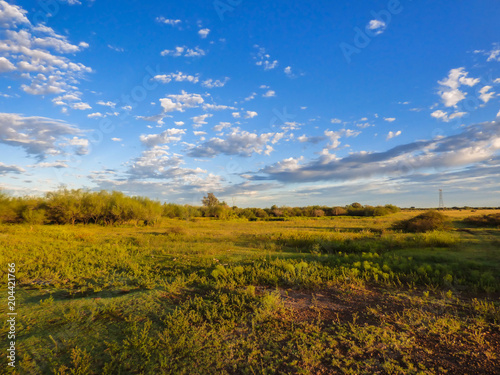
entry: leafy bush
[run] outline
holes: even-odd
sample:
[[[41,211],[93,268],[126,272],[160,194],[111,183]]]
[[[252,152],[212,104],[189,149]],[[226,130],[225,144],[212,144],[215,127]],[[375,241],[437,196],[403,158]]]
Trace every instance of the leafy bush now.
[[[439,212],[431,210],[421,214],[413,218],[395,223],[393,227],[396,229],[402,230],[406,232],[421,233],[438,230],[445,230],[449,228],[448,223],[448,217]]]
[[[389,204],[384,206],[375,206],[377,207],[367,205],[363,206],[358,203],[354,203],[347,207],[347,214],[351,216],[364,216],[368,217],[385,216],[394,213],[401,211],[398,207]]]
[[[465,223],[472,226],[479,227],[500,227],[500,213],[496,213],[496,214],[485,215],[479,216],[472,216],[465,219],[464,218],[464,223]]]

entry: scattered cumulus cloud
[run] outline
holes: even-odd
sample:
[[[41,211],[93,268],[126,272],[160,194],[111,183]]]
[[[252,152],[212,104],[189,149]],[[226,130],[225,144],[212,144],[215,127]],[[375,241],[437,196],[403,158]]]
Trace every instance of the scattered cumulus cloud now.
[[[448,77],[438,82],[442,86],[438,92],[443,102],[446,107],[456,107],[459,102],[465,99],[466,96],[464,92],[460,90],[460,86],[467,86],[472,87],[480,82],[480,78],[474,78],[468,77],[469,73],[464,70],[466,69],[462,67],[460,68],[450,70]]]
[[[178,19],[168,19],[162,16],[156,18],[156,22],[157,22],[172,26],[177,26],[177,27],[181,25],[182,21]]]
[[[427,141],[418,141],[398,146],[383,152],[359,152],[353,153],[343,158],[338,158],[333,155],[325,153],[318,158],[305,163],[298,159],[288,159],[263,168],[257,173],[248,175],[247,179],[255,181],[274,180],[283,183],[300,183],[324,181],[347,181],[380,176],[404,176],[420,171],[434,170],[442,168],[461,168],[490,160],[500,149],[500,121],[469,126],[460,134]]]
[[[278,65],[278,61],[276,60],[272,60],[270,56],[266,51],[266,49],[257,45],[253,46],[257,49],[256,57],[255,55],[254,58],[256,61],[256,65],[264,68],[264,70],[270,70],[275,69]]]
[[[367,29],[372,30],[375,34],[376,35],[382,34],[386,29],[387,26],[385,22],[379,19],[374,19],[370,21],[367,26]]]
[[[187,155],[191,157],[207,157],[211,158],[221,154],[228,155],[236,155],[244,157],[250,157],[253,153],[269,155],[274,150],[269,144],[272,140],[275,134],[273,133],[258,134],[240,130],[239,128],[234,128],[224,139],[222,138],[215,137],[189,150]]]
[[[198,31],[199,36],[203,39],[206,39],[208,36],[210,32],[210,29],[206,28],[202,29]]]
[[[219,88],[224,87],[227,82],[229,81],[229,77],[225,77],[224,80],[218,80],[208,79],[202,82],[202,86],[208,88]]]
[[[199,81],[199,75],[192,75],[186,74],[182,72],[175,72],[177,73],[173,73],[161,75],[156,75],[153,79],[157,81],[162,83],[167,84],[173,81],[178,82],[183,82],[198,83]]]
[[[66,146],[76,146],[76,152],[79,156],[87,153],[88,140],[81,138],[83,132],[78,128],[63,121],[38,116],[26,117],[19,114],[7,113],[0,113],[0,143],[21,148],[30,156],[36,157],[37,159],[42,160],[50,156],[63,154]]]
[[[3,29],[3,38],[0,42],[0,50],[2,54],[0,61],[0,72],[4,73],[15,74],[22,79],[29,82],[21,85],[21,89],[25,92],[32,95],[46,95],[59,94],[71,90],[75,90],[78,83],[87,73],[91,73],[92,69],[80,63],[74,62],[63,55],[77,53],[89,46],[86,42],[81,41],[77,44],[73,44],[67,37],[59,34],[50,27],[43,25],[33,25],[26,16],[26,12],[22,7],[10,4],[2,0],[0,4],[0,25]]]
[[[397,132],[389,131],[388,136],[387,134],[386,140],[389,140],[396,137],[400,136],[403,133],[400,131],[395,131]]]
[[[457,112],[449,114],[446,112],[441,110],[437,110],[430,114],[433,117],[444,122],[448,122],[457,118],[461,118],[467,115],[469,113],[465,112]]]
[[[479,90],[480,98],[484,103],[488,103],[495,95],[496,93],[492,91],[489,91],[494,87],[490,86],[485,86]]]
[[[246,119],[253,118],[258,116],[258,113],[254,111],[246,111],[245,119],[246,117]]]
[[[161,56],[184,57],[201,57],[206,55],[206,52],[202,49],[198,47],[196,47],[193,49],[189,48],[185,46],[179,46],[172,50],[164,50],[161,52]]]
[[[160,145],[163,145],[171,143],[180,141],[185,133],[185,129],[171,128],[173,129],[168,129],[163,132],[159,134],[149,134],[140,136],[140,141],[146,146],[150,148]]]

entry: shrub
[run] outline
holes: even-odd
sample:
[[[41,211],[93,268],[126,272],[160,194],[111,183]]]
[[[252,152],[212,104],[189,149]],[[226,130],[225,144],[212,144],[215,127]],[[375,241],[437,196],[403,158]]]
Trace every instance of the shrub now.
[[[464,223],[465,223],[472,226],[479,227],[500,227],[500,213],[496,213],[496,214],[485,215],[479,216],[472,216],[465,219],[464,218]]]
[[[406,232],[419,233],[427,232],[437,230],[444,230],[448,229],[448,219],[446,216],[439,212],[431,210],[421,214],[413,218],[406,220],[401,221],[395,224],[393,228],[402,230]]]

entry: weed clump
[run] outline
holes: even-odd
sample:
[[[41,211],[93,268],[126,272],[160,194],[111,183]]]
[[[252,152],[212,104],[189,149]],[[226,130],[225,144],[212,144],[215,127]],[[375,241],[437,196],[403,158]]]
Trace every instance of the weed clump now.
[[[476,227],[500,227],[500,213],[496,213],[496,214],[485,215],[479,216],[472,216],[465,219],[464,218],[464,223]]]
[[[431,210],[421,214],[413,218],[406,220],[401,221],[394,224],[393,228],[413,233],[422,233],[439,230],[444,230],[449,229],[448,221],[448,217],[439,212]]]

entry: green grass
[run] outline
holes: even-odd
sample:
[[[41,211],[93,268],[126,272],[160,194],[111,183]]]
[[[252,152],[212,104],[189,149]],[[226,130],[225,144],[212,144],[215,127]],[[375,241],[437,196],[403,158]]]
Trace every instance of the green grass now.
[[[363,218],[343,217],[289,220],[282,222],[219,221],[200,219],[195,221],[165,220],[155,227],[43,226],[4,225],[0,227],[0,264],[16,262],[18,319],[17,331],[18,365],[12,374],[313,374],[317,373],[374,374],[495,373],[500,366],[500,230],[470,228],[461,221],[468,213],[451,213],[456,228],[446,232],[410,234],[391,230],[392,223],[418,214],[402,212],[385,218]],[[4,318],[0,333],[4,338],[9,328]],[[6,351],[1,351],[0,358],[5,363]],[[5,317],[5,301],[0,310]]]

